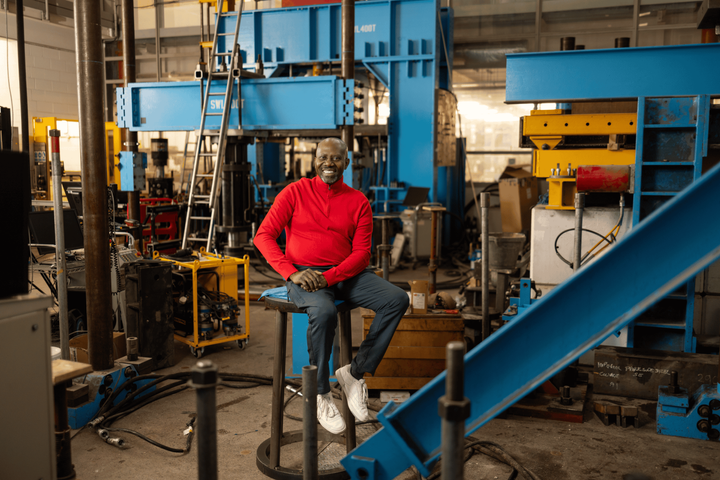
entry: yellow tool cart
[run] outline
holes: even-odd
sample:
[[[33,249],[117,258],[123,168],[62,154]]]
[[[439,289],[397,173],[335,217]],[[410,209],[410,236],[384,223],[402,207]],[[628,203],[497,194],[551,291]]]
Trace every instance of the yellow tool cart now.
[[[175,339],[188,345],[195,358],[199,358],[205,353],[205,347],[235,341],[242,350],[249,343],[249,258],[246,254],[243,258],[225,257],[207,252],[203,248],[192,253],[192,259],[181,260],[164,257],[154,251],[154,259],[173,262],[173,289],[175,332]],[[238,300],[238,265],[244,265],[244,326],[240,323],[241,309]]]

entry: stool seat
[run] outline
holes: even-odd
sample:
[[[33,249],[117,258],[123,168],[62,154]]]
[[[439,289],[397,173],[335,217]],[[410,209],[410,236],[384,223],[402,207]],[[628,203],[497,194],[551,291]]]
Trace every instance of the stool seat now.
[[[265,297],[264,299],[266,307],[284,313],[306,313],[298,307],[291,301],[273,297]],[[349,302],[344,301],[336,305],[338,313],[342,313],[349,312],[356,307]]]

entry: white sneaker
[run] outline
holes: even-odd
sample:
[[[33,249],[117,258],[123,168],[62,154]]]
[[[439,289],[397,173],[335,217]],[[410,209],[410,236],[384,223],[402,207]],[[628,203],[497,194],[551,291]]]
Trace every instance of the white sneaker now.
[[[335,404],[331,393],[329,392],[323,395],[319,394],[317,396],[317,418],[321,425],[329,432],[333,434],[339,434],[343,432],[346,427],[345,423],[340,413]]]
[[[352,375],[350,371],[350,365],[346,365],[335,372],[335,376],[345,392],[349,408],[355,417],[357,421],[363,422],[371,419],[367,409],[368,395],[367,388],[364,379],[357,380]]]

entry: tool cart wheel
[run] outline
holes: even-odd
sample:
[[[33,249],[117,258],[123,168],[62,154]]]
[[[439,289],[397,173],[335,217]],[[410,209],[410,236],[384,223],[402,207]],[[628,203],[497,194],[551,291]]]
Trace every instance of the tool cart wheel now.
[[[195,347],[190,347],[190,350],[193,355],[198,359],[199,359],[203,356],[205,348],[196,349]]]
[[[242,350],[243,350],[247,347],[248,341],[247,339],[239,339],[241,340],[237,340],[238,347]]]

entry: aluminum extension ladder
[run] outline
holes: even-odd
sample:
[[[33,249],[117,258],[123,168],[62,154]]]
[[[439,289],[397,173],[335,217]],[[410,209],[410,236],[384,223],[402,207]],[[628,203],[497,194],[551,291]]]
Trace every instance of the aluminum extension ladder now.
[[[231,104],[232,88],[236,79],[240,82],[240,68],[238,67],[239,47],[237,43],[243,2],[240,2],[240,11],[222,12],[226,0],[218,0],[217,5],[218,18],[215,23],[215,29],[210,58],[208,62],[208,74],[204,90],[200,128],[196,139],[197,144],[203,144],[206,137],[219,136],[216,152],[204,152],[196,145],[191,176],[189,182],[189,193],[187,213],[183,230],[182,249],[187,248],[189,242],[206,241],[206,251],[211,251],[211,246],[217,214],[220,189],[218,188],[220,169],[224,158]],[[219,33],[220,17],[237,16],[234,33]],[[190,236],[192,222],[209,221],[206,237]],[[232,35],[232,52],[218,53],[218,37]],[[224,100],[222,113],[208,111],[210,96],[224,96]],[[206,121],[208,116],[221,116],[220,131],[206,129]],[[206,178],[212,178],[210,194],[195,194],[196,187]],[[213,173],[199,173],[200,157],[210,158]],[[224,92],[211,92],[212,81],[227,78],[227,84]],[[217,58],[223,59],[216,72],[209,66],[215,63]],[[200,210],[204,206],[208,206],[210,215]],[[230,62],[224,61],[229,56]]]

